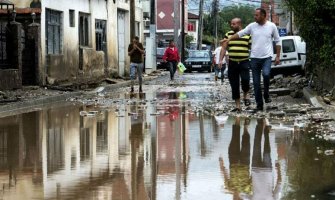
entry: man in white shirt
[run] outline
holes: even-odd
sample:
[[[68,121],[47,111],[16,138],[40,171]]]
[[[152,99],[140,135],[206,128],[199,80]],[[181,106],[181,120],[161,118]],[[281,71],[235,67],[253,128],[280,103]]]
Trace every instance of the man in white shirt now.
[[[273,40],[276,44],[276,54],[275,63],[276,65],[280,63],[280,51],[281,47],[279,44],[279,36],[276,25],[266,19],[266,11],[261,8],[256,8],[254,16],[255,22],[251,23],[245,28],[232,36],[228,39],[224,39],[223,42],[228,42],[231,40],[239,38],[245,35],[250,34],[252,38],[251,54],[250,55],[251,60],[250,64],[252,69],[254,90],[257,107],[256,106],[256,111],[263,110],[263,97],[260,84],[261,80],[261,71],[263,76],[264,90],[264,99],[265,103],[270,103],[271,101],[269,94],[270,75],[271,69],[271,59],[273,55]]]
[[[224,79],[224,70],[225,72],[227,62],[225,61],[227,60],[226,58],[228,55],[228,53],[224,54],[226,55],[222,60],[222,65],[219,65],[220,61],[220,54],[222,47],[222,43],[220,40],[220,43],[218,47],[215,50],[213,54],[214,54],[214,60],[215,68],[214,66],[215,77],[215,81],[217,81],[219,72],[221,72],[221,83],[223,83]]]

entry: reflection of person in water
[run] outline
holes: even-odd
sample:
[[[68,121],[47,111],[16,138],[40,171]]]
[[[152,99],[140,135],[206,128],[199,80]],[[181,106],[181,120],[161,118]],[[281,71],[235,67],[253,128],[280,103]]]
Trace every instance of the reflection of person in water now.
[[[171,101],[171,105],[168,109],[169,115],[169,119],[172,121],[176,120],[178,118],[179,114],[179,107],[175,105],[172,104],[178,104],[178,96],[177,92],[170,92],[169,94],[169,98]]]
[[[30,4],[30,8],[41,8],[41,4],[40,0],[33,0]]]
[[[229,171],[230,171],[229,176],[224,166],[222,157],[219,158],[220,164],[220,169],[224,176],[226,187],[229,190],[234,193],[234,199],[239,199],[240,194],[250,195],[252,191],[252,187],[251,178],[249,173],[250,155],[250,136],[248,130],[250,120],[249,118],[245,118],[242,139],[242,144],[240,141],[240,128],[241,130],[240,122],[240,118],[236,116],[235,123],[232,128],[232,136],[228,151],[229,157],[229,164],[230,162]]]
[[[255,134],[253,151],[252,162],[252,173],[253,195],[253,199],[265,200],[269,200],[274,199],[273,190],[273,179],[272,170],[271,151],[269,138],[269,134],[271,126],[265,124],[265,119],[258,119],[257,124],[255,130]],[[263,158],[262,155],[262,137],[264,134],[264,141]]]
[[[144,158],[143,145],[143,141],[144,133],[143,135],[144,125],[145,111],[139,107],[140,101],[136,101],[132,104],[131,104],[129,109],[132,114],[131,117],[131,130],[129,140],[130,138],[131,152],[131,193],[133,197],[132,199],[146,199],[145,185],[143,172],[144,168]],[[139,95],[139,99],[145,99],[145,93]],[[123,199],[122,195],[119,199]],[[126,200],[129,197],[125,196]]]

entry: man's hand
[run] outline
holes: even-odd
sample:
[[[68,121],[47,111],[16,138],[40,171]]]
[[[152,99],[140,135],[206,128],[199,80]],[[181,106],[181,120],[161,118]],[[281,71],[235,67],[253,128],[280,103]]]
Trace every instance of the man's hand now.
[[[218,68],[221,69],[222,67],[222,62],[221,60],[218,64]]]
[[[225,43],[229,41],[229,39],[225,38],[222,40],[220,40],[220,42]]]
[[[279,65],[280,63],[280,58],[277,56],[276,55],[275,61],[275,65]]]

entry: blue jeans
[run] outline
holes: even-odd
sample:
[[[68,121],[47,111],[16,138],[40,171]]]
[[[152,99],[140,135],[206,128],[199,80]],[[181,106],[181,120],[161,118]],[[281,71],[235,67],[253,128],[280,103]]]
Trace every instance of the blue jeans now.
[[[218,76],[219,72],[221,72],[221,81],[225,80],[224,79],[224,73],[226,66],[226,64],[222,64],[222,66],[220,70],[218,64],[215,64],[214,70],[215,74],[215,76]]]
[[[253,79],[254,93],[257,106],[263,106],[263,98],[261,88],[261,72],[263,77],[264,91],[264,99],[268,99],[269,97],[269,86],[270,82],[271,64],[271,57],[267,57],[269,58],[251,58],[251,62],[250,62],[252,73]]]
[[[136,73],[137,71],[137,75],[139,80],[139,84],[141,87],[142,83],[142,77],[143,67],[143,63],[130,63],[130,70],[131,86],[135,85],[134,84],[134,80],[136,79]]]

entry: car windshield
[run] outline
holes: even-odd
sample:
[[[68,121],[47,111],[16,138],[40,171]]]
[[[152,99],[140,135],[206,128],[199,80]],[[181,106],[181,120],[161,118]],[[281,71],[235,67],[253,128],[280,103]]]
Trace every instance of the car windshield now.
[[[208,58],[209,56],[209,55],[208,51],[189,51],[189,56],[187,57],[198,58]]]

